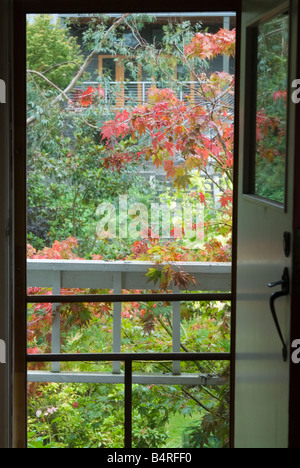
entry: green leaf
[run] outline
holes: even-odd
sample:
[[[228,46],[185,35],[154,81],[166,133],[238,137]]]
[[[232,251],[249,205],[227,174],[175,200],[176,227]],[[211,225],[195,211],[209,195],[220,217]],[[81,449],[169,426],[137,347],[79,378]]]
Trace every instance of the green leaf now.
[[[149,268],[147,273],[146,276],[148,278],[148,282],[154,281],[154,285],[155,284],[160,281],[162,274],[163,273],[155,268]]]

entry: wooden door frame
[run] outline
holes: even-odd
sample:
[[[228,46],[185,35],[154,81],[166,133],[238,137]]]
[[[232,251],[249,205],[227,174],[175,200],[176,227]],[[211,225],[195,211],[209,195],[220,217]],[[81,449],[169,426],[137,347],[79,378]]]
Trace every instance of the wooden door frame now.
[[[0,363],[0,447],[5,448],[11,446],[12,436],[12,385],[11,376],[13,372],[12,347],[12,337],[10,332],[13,325],[13,315],[11,271],[12,264],[13,250],[10,240],[11,224],[10,226],[12,205],[11,180],[11,155],[12,151],[11,126],[12,117],[11,94],[12,82],[11,84],[12,69],[10,65],[10,57],[12,57],[12,15],[11,2],[7,0],[0,1],[0,79],[5,81],[5,102],[0,104],[0,196],[0,306],[0,339],[4,341],[5,345],[6,359],[6,363]]]
[[[291,310],[291,325],[290,338],[291,344],[296,340],[300,340],[300,316],[299,312],[300,296],[300,287],[299,289],[300,275],[299,267],[300,261],[300,186],[299,182],[300,178],[300,156],[299,152],[300,144],[300,132],[296,130],[300,128],[300,103],[296,105],[295,128],[295,149],[294,182],[294,202],[293,225],[293,274],[292,287]],[[289,416],[289,448],[300,448],[300,436],[299,432],[300,410],[300,364],[294,363],[291,358],[290,363],[290,393]],[[300,6],[298,2],[298,30],[297,37],[298,51],[297,55],[298,59],[296,74],[297,78],[300,78]]]
[[[77,0],[70,2],[66,0],[53,0],[49,2],[41,0],[13,0],[14,9],[13,16],[13,27],[15,40],[13,53],[14,73],[12,86],[13,90],[12,104],[13,116],[12,122],[14,151],[12,155],[13,173],[13,181],[12,194],[14,198],[12,239],[14,246],[13,284],[14,292],[14,324],[12,332],[14,339],[14,373],[12,378],[14,405],[13,413],[14,433],[13,448],[23,448],[27,446],[26,428],[27,424],[26,397],[27,390],[26,335],[26,253],[26,77],[24,72],[26,68],[25,42],[26,34],[26,27],[25,18],[27,13],[93,13],[99,10],[99,0],[88,0],[84,2]],[[203,8],[200,1],[191,0],[183,6],[178,0],[162,3],[157,0],[152,1],[150,6],[142,6],[138,0],[131,0],[129,8],[124,8],[124,3],[118,0],[104,10],[121,13],[125,11],[138,12],[154,12],[183,11],[190,12],[199,11],[216,12],[233,11],[237,13],[237,30],[240,31],[241,0],[228,0],[224,8],[224,0],[215,0],[213,5],[203,1]],[[233,282],[232,287],[233,297],[236,296],[235,278],[236,274],[236,242],[237,196],[234,197],[233,262]],[[233,300],[232,321],[232,352],[235,353],[235,304]],[[233,441],[234,425],[234,406],[232,403],[230,416],[231,422],[231,441]],[[237,98],[239,86],[239,35],[238,37],[237,60]],[[234,401],[234,363],[232,363],[231,376],[231,383],[232,401]],[[235,133],[235,152],[237,162],[238,131]],[[235,180],[236,194],[238,185],[237,181],[238,167],[236,162],[235,167]],[[238,122],[238,98],[236,100],[236,122]]]

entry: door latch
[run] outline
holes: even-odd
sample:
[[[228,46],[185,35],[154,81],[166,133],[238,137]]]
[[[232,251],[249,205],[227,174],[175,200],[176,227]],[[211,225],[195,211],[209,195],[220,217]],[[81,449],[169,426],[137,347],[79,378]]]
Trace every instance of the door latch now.
[[[288,349],[283,337],[283,336],[277,316],[275,306],[275,301],[281,297],[288,296],[290,292],[290,281],[288,268],[285,268],[283,273],[282,280],[267,284],[269,288],[272,288],[280,285],[282,289],[272,294],[270,298],[270,307],[273,319],[278,333],[283,346],[282,354],[284,362],[286,362],[288,358]]]

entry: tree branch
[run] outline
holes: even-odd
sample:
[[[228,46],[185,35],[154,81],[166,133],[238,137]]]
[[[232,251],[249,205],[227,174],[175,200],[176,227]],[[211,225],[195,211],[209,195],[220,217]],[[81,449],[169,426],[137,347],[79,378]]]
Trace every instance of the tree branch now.
[[[64,91],[62,90],[56,85],[41,73],[33,70],[27,70],[28,75],[35,74],[43,79],[49,84],[60,92],[63,97],[70,103],[72,102],[68,97]]]
[[[62,66],[70,64],[74,64],[78,66],[78,68],[80,68],[80,64],[78,62],[72,61],[65,61],[67,62],[63,62],[59,64],[56,64],[52,66],[46,70],[43,71],[43,74],[49,73],[52,70],[61,66]]]

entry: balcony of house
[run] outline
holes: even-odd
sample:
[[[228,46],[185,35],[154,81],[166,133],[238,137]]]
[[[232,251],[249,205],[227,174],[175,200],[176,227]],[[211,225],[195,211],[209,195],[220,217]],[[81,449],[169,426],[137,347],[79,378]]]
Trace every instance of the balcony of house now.
[[[148,97],[149,91],[153,88],[167,88],[173,90],[178,99],[182,102],[192,105],[212,106],[212,102],[208,102],[204,100],[201,88],[202,83],[198,81],[166,82],[163,84],[153,81],[115,81],[100,83],[97,81],[85,82],[70,93],[69,98],[73,107],[79,109],[82,105],[87,106],[93,103],[93,97],[99,98],[99,105],[103,105],[108,109],[113,108],[120,109],[126,107],[134,107],[144,105],[148,102]],[[234,110],[234,95],[228,87],[228,92],[225,91],[222,95],[217,97],[214,105],[224,105],[228,108],[228,113],[233,114]],[[99,96],[97,96],[97,90],[99,90]]]
[[[28,288],[48,288],[51,295],[57,300],[56,296],[61,295],[63,290],[85,289],[102,291],[104,295],[99,294],[94,300],[111,302],[113,309],[112,350],[114,354],[119,353],[122,362],[122,305],[132,301],[147,300],[147,294],[156,292],[148,290],[151,286],[146,275],[150,268],[163,268],[150,262],[125,261],[71,260],[30,260],[26,261],[28,266],[27,283]],[[181,302],[173,300],[176,294],[186,293],[184,300],[189,300],[206,301],[210,300],[231,302],[231,263],[202,263],[188,262],[184,263],[174,262],[172,268],[184,271],[193,277],[193,282],[181,292],[175,285],[170,285],[167,293],[158,292],[148,300],[164,301],[170,304],[172,321],[172,353],[182,354],[182,361],[185,361],[186,351],[182,345],[182,330]],[[124,383],[124,374],[121,367],[121,363],[115,360],[112,364],[111,372],[77,372],[61,370],[59,359],[51,363],[51,370],[28,370],[28,382],[87,383]],[[226,383],[226,377],[215,374],[189,373],[182,372],[181,361],[172,361],[172,372],[154,373],[141,372],[132,374],[132,383],[139,384],[210,386],[217,386]],[[61,340],[61,317],[59,303],[52,303],[52,326],[51,351],[56,357],[62,353]],[[221,358],[230,360],[230,353],[220,354]],[[75,303],[77,297],[73,295],[67,298]],[[29,296],[28,302],[35,302],[35,296]],[[211,355],[217,361],[218,355]],[[150,352],[149,359],[155,355]],[[109,298],[104,292],[110,292]],[[140,358],[137,353],[136,359]]]

